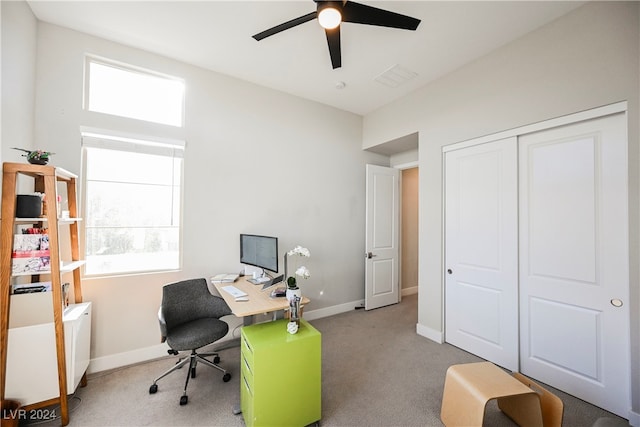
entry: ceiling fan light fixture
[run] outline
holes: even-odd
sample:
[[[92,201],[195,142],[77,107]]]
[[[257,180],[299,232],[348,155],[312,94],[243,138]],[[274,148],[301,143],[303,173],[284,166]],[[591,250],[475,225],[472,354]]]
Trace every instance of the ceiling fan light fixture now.
[[[323,28],[328,29],[333,29],[339,26],[342,20],[342,16],[339,10],[335,8],[331,7],[326,7],[318,12],[318,19],[319,23]]]
[[[312,0],[316,5],[316,10],[283,23],[253,35],[254,39],[258,41],[313,20],[317,19],[326,36],[330,59],[333,69],[340,68],[342,64],[341,59],[341,30],[340,25],[342,21],[351,23],[409,30],[416,30],[421,21],[416,18],[348,0]]]

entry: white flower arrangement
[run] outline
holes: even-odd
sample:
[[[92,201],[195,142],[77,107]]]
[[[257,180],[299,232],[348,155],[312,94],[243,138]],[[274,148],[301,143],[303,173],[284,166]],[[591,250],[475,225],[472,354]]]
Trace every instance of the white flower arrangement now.
[[[297,288],[297,281],[296,276],[303,277],[301,278],[308,279],[310,276],[310,272],[306,266],[301,266],[295,270],[294,276],[288,276],[287,265],[287,260],[289,256],[293,256],[297,255],[303,257],[310,257],[310,251],[306,248],[300,246],[296,246],[295,248],[291,250],[286,253],[284,258],[285,264],[285,275],[288,288],[293,289]]]
[[[307,267],[303,266],[302,266],[298,268],[295,273],[296,275],[306,279],[310,277],[310,273]]]
[[[298,255],[306,257],[310,257],[310,251],[306,248],[302,247],[298,245],[293,249],[287,252],[288,257],[289,256]]]

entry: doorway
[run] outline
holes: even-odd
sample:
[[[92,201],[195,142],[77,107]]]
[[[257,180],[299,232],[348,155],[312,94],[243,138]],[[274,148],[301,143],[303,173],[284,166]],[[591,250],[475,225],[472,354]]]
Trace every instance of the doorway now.
[[[401,287],[401,296],[405,296],[419,293],[418,291],[419,233],[418,221],[419,219],[418,187],[419,167],[413,167],[406,169],[402,169],[401,224],[400,244],[401,254],[400,279]]]
[[[385,166],[389,175],[396,175],[398,197],[394,200],[388,198],[384,201],[385,191],[367,192],[365,243],[365,308],[377,305],[367,302],[371,296],[388,293],[394,293],[393,303],[399,302],[404,295],[418,294],[418,251],[419,231],[418,222],[419,196],[418,191],[419,171],[419,135],[417,131],[364,149],[370,152],[382,155],[387,157],[389,166]],[[393,233],[393,238],[388,240],[396,246],[397,255],[397,263],[393,268],[379,269],[387,274],[386,281],[381,281],[378,287],[373,285],[373,261],[370,256],[381,265],[382,257],[376,250],[372,241],[372,217],[374,194],[381,212],[377,212],[381,219],[391,217],[391,211],[395,210],[397,224],[395,232],[388,228],[381,229],[380,236],[387,237]],[[371,175],[366,173],[367,189],[372,188]],[[388,179],[381,179],[388,185],[380,187],[381,190],[392,185]],[[387,243],[385,239],[379,239],[382,243]],[[379,273],[378,278],[385,276]]]

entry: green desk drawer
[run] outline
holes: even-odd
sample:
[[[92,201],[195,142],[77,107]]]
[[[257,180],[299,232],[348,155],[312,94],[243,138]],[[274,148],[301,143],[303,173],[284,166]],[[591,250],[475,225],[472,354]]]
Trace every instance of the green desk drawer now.
[[[287,319],[242,327],[241,407],[246,426],[304,426],[320,420],[321,416],[321,334],[307,322],[302,320],[298,333],[291,335],[286,330]]]
[[[245,375],[245,370],[243,367],[240,382],[240,390],[241,408],[243,416],[245,420],[254,418],[254,398],[253,391],[249,383],[248,379]],[[248,427],[249,423],[245,422]]]
[[[253,389],[254,377],[252,369],[253,369],[253,366],[249,364],[243,353],[241,356],[241,374],[248,388],[253,395]]]
[[[243,333],[241,336],[241,352],[243,356],[249,364],[250,365],[252,366],[254,357],[253,349],[250,344],[247,340]]]

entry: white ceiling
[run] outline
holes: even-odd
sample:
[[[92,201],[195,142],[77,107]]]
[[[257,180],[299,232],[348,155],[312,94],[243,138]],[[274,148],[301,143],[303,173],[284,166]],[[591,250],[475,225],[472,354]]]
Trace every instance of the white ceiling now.
[[[415,17],[422,20],[417,32],[349,23],[341,24],[342,68],[332,70],[324,31],[314,20],[257,42],[251,36],[265,29],[316,10],[313,0],[257,1],[69,1],[31,0],[27,2],[38,19],[158,54],[362,115],[372,111],[541,26],[582,5],[584,1],[359,1],[368,5]],[[377,83],[374,78],[396,65],[417,73],[416,77],[394,88]],[[343,89],[336,89],[338,81],[347,84]]]

